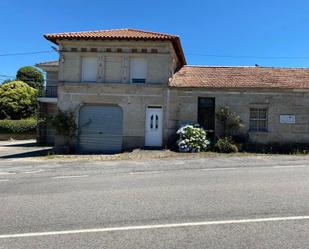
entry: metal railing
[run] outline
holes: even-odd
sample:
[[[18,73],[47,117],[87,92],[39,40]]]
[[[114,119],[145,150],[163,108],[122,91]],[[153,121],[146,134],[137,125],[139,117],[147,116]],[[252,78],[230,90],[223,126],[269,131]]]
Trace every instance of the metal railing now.
[[[53,97],[53,98],[57,97],[57,88],[59,87],[55,86],[46,86],[45,91],[45,97]]]

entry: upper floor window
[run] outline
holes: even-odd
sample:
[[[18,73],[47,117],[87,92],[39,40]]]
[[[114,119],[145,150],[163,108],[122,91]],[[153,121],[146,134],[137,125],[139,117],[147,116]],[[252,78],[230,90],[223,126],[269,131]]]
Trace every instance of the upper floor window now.
[[[139,58],[135,57],[137,58],[131,58],[130,63],[130,82],[133,83],[146,83],[147,73],[147,63],[146,58]]]
[[[261,132],[266,132],[267,130],[267,121],[268,117],[267,112],[267,108],[259,108],[255,107],[257,108],[250,108],[250,131]]]
[[[82,57],[82,81],[85,82],[96,82],[97,78],[97,57]]]

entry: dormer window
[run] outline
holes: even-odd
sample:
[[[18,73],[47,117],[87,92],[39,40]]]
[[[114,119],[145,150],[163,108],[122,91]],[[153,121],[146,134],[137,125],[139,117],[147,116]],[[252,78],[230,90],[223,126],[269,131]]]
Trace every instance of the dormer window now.
[[[133,56],[130,61],[130,82],[133,83],[146,83],[147,73],[147,62],[146,58],[138,57],[134,58]]]

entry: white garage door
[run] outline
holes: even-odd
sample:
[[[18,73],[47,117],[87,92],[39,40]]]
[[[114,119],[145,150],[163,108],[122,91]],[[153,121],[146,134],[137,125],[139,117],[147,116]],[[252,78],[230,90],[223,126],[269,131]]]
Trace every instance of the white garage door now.
[[[118,106],[85,106],[81,108],[79,116],[79,151],[86,153],[111,153],[120,152],[122,149],[123,125],[123,118],[122,109]]]

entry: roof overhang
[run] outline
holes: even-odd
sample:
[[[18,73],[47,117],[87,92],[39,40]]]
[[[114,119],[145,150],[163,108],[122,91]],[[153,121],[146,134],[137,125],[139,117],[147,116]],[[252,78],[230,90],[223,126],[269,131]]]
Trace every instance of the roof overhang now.
[[[36,100],[38,100],[38,102],[45,103],[52,103],[57,104],[58,99],[57,98],[45,97],[40,97]]]

